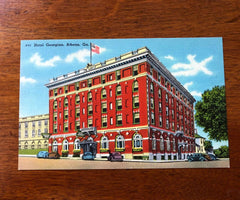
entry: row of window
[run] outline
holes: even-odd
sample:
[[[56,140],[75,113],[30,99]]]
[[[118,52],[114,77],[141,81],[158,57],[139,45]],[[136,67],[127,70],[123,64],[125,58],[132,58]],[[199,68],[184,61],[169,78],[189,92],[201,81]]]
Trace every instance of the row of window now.
[[[115,141],[115,148],[118,149],[125,149],[125,140],[123,136],[121,135],[117,135]],[[143,140],[141,135],[139,134],[135,134],[133,137],[133,148],[143,148],[142,140]],[[103,150],[108,150],[109,148],[109,140],[107,136],[102,136],[100,144],[100,149]],[[62,144],[62,150],[66,151],[69,150],[69,144],[67,140],[64,140]],[[77,138],[74,142],[74,150],[80,150],[80,140],[78,139]],[[57,152],[58,150],[58,144],[56,140],[52,143],[52,150],[53,152]],[[87,139],[90,140],[92,140],[92,138]]]
[[[32,123],[32,127],[35,127],[37,123],[39,125],[37,126],[42,126],[42,123],[43,121],[35,121],[37,122],[33,121],[32,122],[24,122],[24,127],[27,128],[28,128],[29,124],[30,123]],[[44,124],[46,127],[48,124],[48,120],[44,120]],[[19,127],[20,129],[23,123],[19,123]]]
[[[25,131],[24,137],[26,138],[30,135],[29,134],[28,132],[30,131],[26,130]],[[36,131],[34,130],[32,130],[32,137],[36,137]],[[37,134],[37,136],[41,136],[41,131],[42,130],[38,129]],[[48,133],[48,129],[46,127],[44,130],[44,133]],[[21,137],[21,131],[19,131],[19,137]]]

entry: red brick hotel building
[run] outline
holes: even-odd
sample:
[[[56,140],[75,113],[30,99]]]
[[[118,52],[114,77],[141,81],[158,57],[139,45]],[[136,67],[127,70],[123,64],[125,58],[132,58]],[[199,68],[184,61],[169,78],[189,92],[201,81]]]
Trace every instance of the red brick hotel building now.
[[[51,134],[49,141],[49,152],[56,151],[61,155],[64,153],[68,156],[72,156],[80,151],[80,143],[84,141],[94,141],[97,145],[97,150],[96,157],[105,157],[109,155],[108,150],[112,151],[119,151],[125,159],[173,160],[174,159],[186,159],[187,155],[195,152],[194,131],[194,110],[193,105],[195,99],[152,53],[147,47],[144,47],[132,52],[130,52],[94,65],[89,65],[84,69],[80,70],[52,79],[46,85],[49,89],[49,130]],[[93,135],[82,137],[77,137],[76,132],[80,129],[94,126],[97,130],[97,135]]]

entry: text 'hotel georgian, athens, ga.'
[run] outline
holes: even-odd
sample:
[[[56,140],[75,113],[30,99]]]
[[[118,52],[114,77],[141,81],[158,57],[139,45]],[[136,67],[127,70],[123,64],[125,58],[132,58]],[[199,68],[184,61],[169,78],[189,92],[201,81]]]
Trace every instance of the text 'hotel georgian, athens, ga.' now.
[[[56,151],[61,155],[65,154],[70,157],[80,152],[83,143],[86,150],[91,151],[99,158],[107,157],[110,152],[116,151],[120,152],[125,159],[174,160],[179,160],[186,159],[188,155],[195,152],[194,123],[194,113],[193,104],[195,100],[192,95],[188,92],[151,52],[147,47],[144,47],[132,52],[130,52],[94,65],[90,64],[84,69],[80,70],[52,79],[46,85],[49,89],[49,152]],[[89,130],[88,134],[81,134],[81,130]]]

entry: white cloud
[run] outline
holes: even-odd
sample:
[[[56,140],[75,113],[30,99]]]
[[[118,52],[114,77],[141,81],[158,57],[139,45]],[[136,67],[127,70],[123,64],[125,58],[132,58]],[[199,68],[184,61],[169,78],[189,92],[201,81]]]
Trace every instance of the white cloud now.
[[[100,54],[106,51],[106,48],[102,47],[100,47]]]
[[[33,84],[37,82],[35,79],[31,78],[27,78],[24,76],[23,75],[20,79],[20,83],[25,84],[30,83],[28,84]]]
[[[55,56],[52,58],[43,62],[44,59],[40,56],[38,52],[36,53],[30,58],[30,62],[34,63],[36,66],[45,67],[53,67],[55,66],[55,62],[59,61],[62,59],[58,56]]]
[[[192,96],[194,96],[201,97],[202,95],[202,93],[201,92],[193,91],[191,92],[190,92]]]
[[[187,83],[185,83],[184,86],[188,91],[188,87],[194,84],[193,83],[192,81]]]
[[[211,61],[213,58],[213,56],[211,56],[199,62],[198,63],[195,59],[196,55],[188,55],[187,58],[188,59],[190,63],[189,64],[181,63],[174,64],[171,68],[173,69],[171,70],[181,70],[179,71],[173,72],[171,73],[175,76],[194,76],[198,74],[200,72],[202,72],[207,75],[211,75],[214,73],[208,69],[207,68],[207,63]]]
[[[90,57],[90,51],[86,49],[82,49],[78,51],[67,55],[65,59],[65,62],[69,62],[68,63],[73,61],[75,59],[79,61],[79,62],[83,62],[83,63],[88,61],[87,58]]]
[[[174,60],[174,57],[170,55],[166,56],[164,56],[165,59]]]

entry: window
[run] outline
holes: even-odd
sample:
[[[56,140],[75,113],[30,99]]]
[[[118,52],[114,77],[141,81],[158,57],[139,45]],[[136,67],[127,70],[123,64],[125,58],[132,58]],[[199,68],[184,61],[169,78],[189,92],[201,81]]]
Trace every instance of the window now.
[[[38,121],[38,126],[41,126],[41,121]]]
[[[68,110],[64,110],[64,119],[68,119]]]
[[[92,127],[93,125],[93,121],[91,117],[89,120],[88,118],[88,127]]]
[[[151,124],[155,124],[155,116],[153,112],[151,114]]]
[[[170,141],[168,137],[166,141],[167,147],[167,151],[170,151]]]
[[[102,113],[106,113],[107,111],[107,103],[102,103]]]
[[[29,131],[25,130],[25,137],[28,137],[28,132]]]
[[[68,105],[68,99],[66,97],[64,100],[64,107],[67,107]]]
[[[82,113],[84,116],[85,112],[85,108],[82,108]]]
[[[117,126],[121,126],[122,124],[122,115],[117,115],[116,120],[117,120],[116,123]]]
[[[44,130],[44,133],[48,133],[48,129],[46,127]]]
[[[119,69],[117,72],[116,70],[116,79],[119,80],[121,79],[121,73]]]
[[[56,140],[55,140],[52,145],[52,150],[53,152],[57,152],[58,150],[58,144]]]
[[[54,96],[57,96],[57,89],[54,89]]]
[[[153,69],[154,68],[150,67],[150,74],[153,75]]]
[[[28,122],[25,122],[25,128],[28,128]]]
[[[116,95],[121,95],[121,86],[119,84],[116,88]]]
[[[113,125],[113,117],[110,117],[110,125]]]
[[[63,87],[65,88],[65,93],[68,93],[68,86]]]
[[[118,110],[122,110],[122,99],[118,99],[120,100],[116,100],[116,109]]]
[[[69,141],[65,140],[63,142],[63,150],[67,151],[68,149],[68,142]]]
[[[152,141],[152,150],[156,150],[156,138],[153,134]]]
[[[138,82],[139,81],[134,81],[133,84],[133,92],[137,92],[139,87]]]
[[[76,150],[80,150],[80,140],[78,139],[76,139],[74,143],[74,149]]]
[[[161,76],[159,72],[158,75],[158,82],[161,82]]]
[[[139,124],[140,122],[140,116],[138,111],[137,113],[133,113],[133,123],[135,124]]]
[[[109,104],[110,111],[111,110],[113,109],[113,105],[111,101]]]
[[[164,140],[162,135],[160,138],[160,150],[163,151],[164,149]]]
[[[75,99],[75,103],[78,104],[80,103],[80,99],[79,95],[76,95]]]
[[[90,91],[88,94],[88,102],[91,102],[92,100],[92,93]]]
[[[42,130],[38,129],[38,136],[41,136],[41,131]]]
[[[124,149],[125,148],[125,144],[124,137],[122,135],[118,135],[116,138],[116,148],[119,149]]]
[[[158,94],[158,95],[161,100],[161,89],[159,87]]]
[[[135,134],[133,138],[133,148],[142,148],[143,147],[142,142],[142,136],[139,134]]]
[[[159,116],[159,126],[162,127],[162,116]]]
[[[168,103],[168,94],[166,94],[166,103]]]
[[[75,116],[76,114],[76,118],[79,118],[80,116],[80,108],[76,108],[75,114],[76,112]]]
[[[176,147],[175,138],[173,138],[172,143],[173,151],[176,151]]]
[[[92,85],[92,79],[88,79],[88,87],[91,87]]]
[[[64,125],[64,130],[65,132],[68,131],[68,122],[65,122]]]
[[[138,65],[134,65],[133,68],[133,76],[137,75],[138,73]]]
[[[105,149],[105,150],[109,148],[109,142],[107,137],[105,136],[104,135],[101,139],[101,149]]]
[[[150,85],[150,92],[153,93],[154,91],[154,86],[152,82]]]
[[[54,119],[54,121],[57,121],[57,112],[55,112],[53,113]]]
[[[101,83],[104,84],[105,82],[105,75],[102,75],[101,78]]]
[[[80,121],[76,121],[75,124],[75,129],[78,130],[80,129]]]
[[[151,109],[154,109],[154,100],[152,96],[150,99],[150,105]]]
[[[93,114],[93,110],[92,105],[89,105],[88,108],[88,115],[92,115]]]
[[[170,120],[166,119],[166,129],[169,129],[169,121]]]
[[[102,118],[102,127],[107,127],[107,118],[108,117],[104,116]]]
[[[163,103],[159,102],[159,113],[163,112],[162,111],[162,104]]]
[[[106,89],[102,89],[101,94],[101,98],[104,99],[106,98]]]
[[[75,90],[79,90],[79,82],[78,82],[76,83],[75,84]]]
[[[110,89],[109,92],[109,96],[112,97],[112,89]]]
[[[139,108],[139,96],[135,96],[134,98],[133,96],[133,107],[135,108]]]
[[[166,114],[168,117],[169,113],[168,106],[166,106]]]
[[[55,100],[53,106],[54,109],[57,109],[57,100]]]

